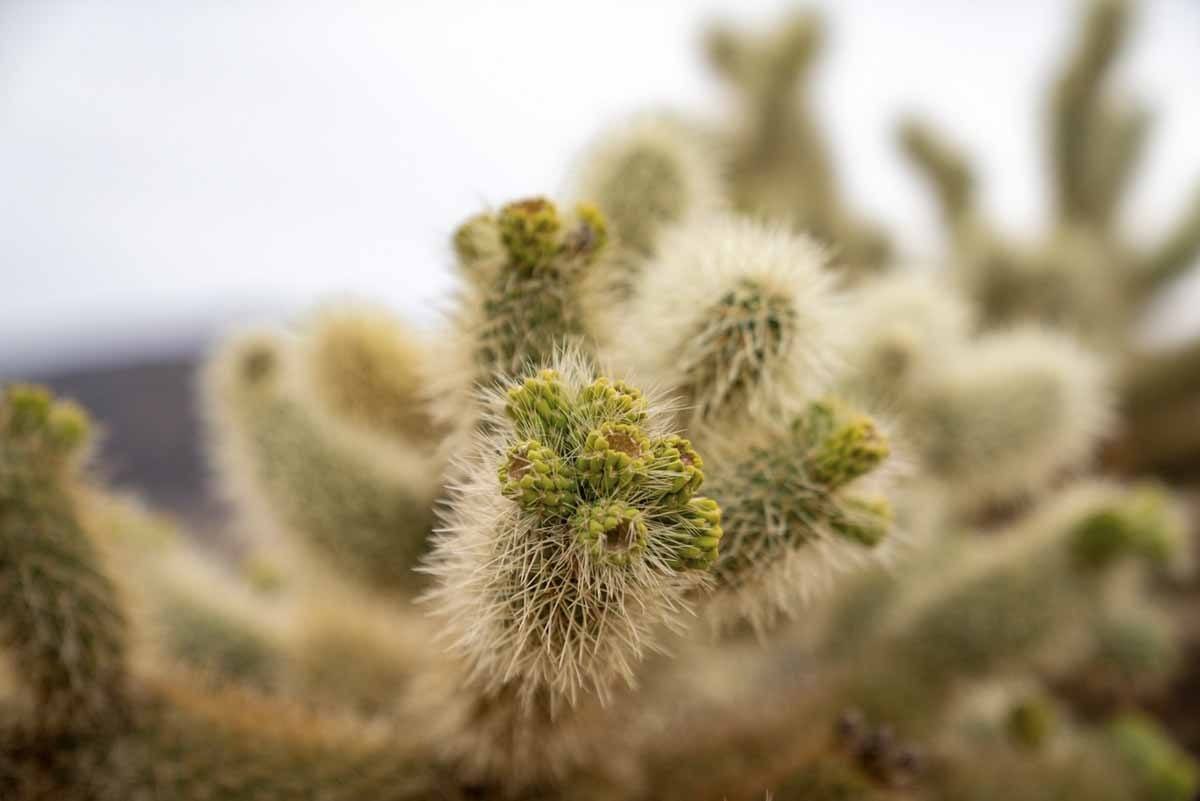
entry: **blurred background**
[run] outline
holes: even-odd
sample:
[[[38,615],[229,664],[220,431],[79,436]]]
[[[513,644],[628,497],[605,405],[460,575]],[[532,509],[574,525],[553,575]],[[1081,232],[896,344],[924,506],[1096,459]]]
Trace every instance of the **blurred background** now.
[[[604,127],[638,110],[668,105],[702,117],[719,117],[729,100],[704,63],[697,40],[714,17],[764,25],[795,4],[779,2],[519,2],[215,2],[2,0],[0,18],[0,377],[40,379],[90,406],[109,430],[105,459],[116,485],[136,485],[160,505],[197,520],[209,515],[192,387],[193,365],[215,333],[238,323],[287,318],[338,296],[382,300],[410,319],[433,325],[452,288],[448,238],[456,223],[485,206],[562,187],[575,155]],[[895,147],[894,124],[902,112],[917,111],[944,125],[977,160],[986,208],[1019,233],[1046,217],[1040,132],[1046,79],[1066,48],[1078,7],[1071,1],[843,0],[823,4],[831,35],[815,81],[817,105],[848,196],[859,211],[887,223],[907,260],[920,264],[938,250],[936,208]],[[1118,80],[1156,111],[1154,133],[1126,220],[1136,237],[1150,238],[1184,205],[1200,166],[1200,1],[1153,0],[1144,3]],[[1146,339],[1162,342],[1200,331],[1200,278],[1182,283],[1155,311]]]

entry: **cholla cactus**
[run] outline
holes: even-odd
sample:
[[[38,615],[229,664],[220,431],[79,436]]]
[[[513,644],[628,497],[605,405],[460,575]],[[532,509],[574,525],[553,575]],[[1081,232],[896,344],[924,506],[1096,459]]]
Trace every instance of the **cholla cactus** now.
[[[894,409],[911,401],[913,393],[939,373],[947,359],[954,359],[958,350],[965,347],[972,329],[972,315],[964,300],[931,277],[898,272],[861,285],[848,299],[849,315],[855,336],[844,343],[843,370],[839,382],[847,393],[874,408]]]
[[[862,659],[865,673],[860,685],[867,693],[854,700],[895,721],[930,722],[954,683],[995,674],[1014,661],[1039,665],[1042,671],[1069,671],[1092,654],[1112,612],[1128,605],[1128,584],[1116,567],[1122,562],[1154,567],[1179,554],[1179,549],[1163,543],[1178,543],[1183,535],[1183,522],[1160,491],[1084,483],[1063,491],[1004,532],[999,543],[986,549],[969,542],[960,543],[952,556],[932,553],[902,587],[911,587],[909,597],[894,599],[875,622],[880,634],[872,640],[890,656]]]
[[[54,401],[46,390],[21,384],[6,387],[0,406],[0,597],[0,635],[5,649],[13,653],[20,676],[34,706],[31,724],[36,729],[76,728],[104,724],[124,694],[128,646],[127,622],[119,592],[98,565],[101,557],[96,545],[83,533],[74,496],[77,469],[89,435],[89,420],[80,408],[67,401]]]
[[[505,204],[497,214],[480,215],[466,222],[453,237],[465,286],[457,323],[471,362],[471,383],[489,387],[496,379],[519,375],[528,367],[546,361],[559,341],[587,342],[589,338],[589,311],[586,305],[585,284],[588,268],[604,249],[608,238],[606,220],[594,206],[582,203],[572,215],[564,217],[553,203],[540,197]]]
[[[870,417],[854,412],[835,401],[814,401],[784,429],[765,428],[755,437],[739,437],[715,470],[710,489],[725,509],[726,544],[714,568],[718,589],[709,613],[718,623],[745,619],[761,630],[782,614],[795,614],[803,602],[827,587],[833,568],[879,554],[879,544],[889,536],[893,521],[892,508],[877,481],[875,489],[867,479],[889,456],[889,445]]]
[[[1197,764],[1171,741],[1189,736],[1191,531],[1169,486],[1103,474],[1124,463],[1112,396],[1140,434],[1162,391],[1174,409],[1140,445],[1188,453],[1196,347],[1123,371],[1127,319],[1195,250],[1193,223],[1140,256],[1114,232],[1115,213],[1145,129],[1144,116],[1105,103],[1101,83],[1125,24],[1120,3],[1096,4],[1080,50],[1056,88],[1053,133],[1060,219],[1033,249],[1000,240],[975,209],[970,167],[926,129],[908,128],[905,147],[936,181],[964,296],[932,274],[868,275],[885,260],[885,240],[843,208],[824,145],[796,98],[821,39],[815,18],[801,15],[762,40],[717,29],[709,55],[742,94],[741,117],[715,134],[683,115],[644,116],[599,139],[574,180],[572,213],[536,197],[467,219],[452,238],[463,282],[455,313],[429,341],[375,306],[329,307],[292,329],[239,336],[218,350],[205,377],[216,465],[249,542],[224,564],[202,556],[173,525],[99,485],[82,467],[87,427],[81,411],[31,387],[13,386],[0,399],[0,645],[12,661],[0,663],[0,797],[17,801],[471,799],[615,801],[782,798],[935,801],[997,798],[1186,801],[1197,791]],[[829,259],[857,284],[840,289]]]
[[[648,266],[627,316],[618,325],[623,336],[614,336],[614,360],[666,383],[682,395],[691,412],[692,426],[738,420],[746,415],[762,420],[790,410],[799,400],[821,391],[833,374],[837,353],[836,322],[837,300],[825,271],[823,251],[811,240],[736,217],[716,217],[673,230],[662,241],[657,258]]]
[[[925,471],[951,487],[956,496],[954,505],[965,512],[978,511],[1040,491],[1066,472],[1085,466],[1109,422],[1112,406],[1102,364],[1068,339],[1036,328],[989,335],[947,354],[945,363],[915,389],[896,411]]]
[[[616,679],[632,683],[637,662],[657,647],[656,627],[678,625],[721,540],[720,510],[712,501],[693,494],[702,479],[703,463],[686,441],[670,435],[662,406],[625,384],[596,376],[579,354],[566,353],[553,366],[491,398],[491,418],[461,470],[465,477],[448,509],[445,530],[438,536],[428,569],[438,582],[427,598],[453,645],[468,661],[472,681],[491,694],[513,685],[525,705],[546,694],[552,706],[576,701],[583,691],[607,698]]]
[[[1186,271],[1200,252],[1200,204],[1192,204],[1158,243],[1141,249],[1128,242],[1119,228],[1117,214],[1140,159],[1148,125],[1147,113],[1139,106],[1110,97],[1105,85],[1129,31],[1129,4],[1121,0],[1095,0],[1089,4],[1079,40],[1054,84],[1050,100],[1049,161],[1052,167],[1056,217],[1042,242],[1033,246],[1008,242],[995,232],[974,206],[974,179],[964,158],[922,123],[908,121],[900,133],[904,149],[933,185],[950,233],[953,266],[969,296],[978,304],[983,324],[1001,326],[1028,319],[1066,328],[1118,354],[1128,350],[1136,314],[1148,297]]]
[[[603,134],[584,155],[574,182],[577,197],[595,203],[608,219],[618,247],[623,253],[618,274],[609,276],[620,296],[628,296],[645,260],[653,256],[665,229],[719,211],[726,205],[723,179],[714,149],[686,122],[664,114],[642,116]]]
[[[15,709],[7,704],[0,725],[0,790],[7,799],[118,799],[283,798],[312,791],[331,798],[368,797],[406,799],[430,797],[432,774],[411,766],[401,751],[388,751],[276,708],[245,698],[209,696],[192,684],[153,679],[136,670],[127,645],[132,638],[122,594],[107,573],[100,549],[79,513],[83,484],[77,472],[88,431],[87,419],[74,404],[53,401],[46,390],[16,384],[6,389],[0,407],[0,587],[6,593],[0,619],[5,648],[17,652],[21,661],[20,681],[29,696]]]
[[[705,46],[711,64],[738,91],[742,114],[726,137],[731,195],[737,208],[752,215],[791,225],[795,230],[811,234],[837,252],[837,264],[852,273],[876,271],[889,257],[889,244],[885,235],[873,226],[858,219],[843,206],[827,147],[800,95],[823,40],[823,27],[817,15],[801,12],[784,21],[776,30],[762,37],[741,33],[723,25],[711,29]]]
[[[337,569],[383,590],[406,590],[414,586],[412,571],[433,524],[432,505],[440,472],[438,460],[419,455],[412,446],[384,441],[350,429],[322,414],[297,382],[295,347],[284,335],[249,334],[230,342],[213,361],[208,376],[209,400],[226,492],[240,506],[250,526],[263,522],[287,532],[314,551],[330,559]]]
[[[425,445],[435,441],[439,432],[431,419],[429,404],[427,353],[420,338],[383,310],[364,306],[344,305],[326,309],[316,316],[300,346],[303,369],[308,373],[306,386],[311,387],[314,398],[332,415],[373,432],[397,438],[403,442]]]

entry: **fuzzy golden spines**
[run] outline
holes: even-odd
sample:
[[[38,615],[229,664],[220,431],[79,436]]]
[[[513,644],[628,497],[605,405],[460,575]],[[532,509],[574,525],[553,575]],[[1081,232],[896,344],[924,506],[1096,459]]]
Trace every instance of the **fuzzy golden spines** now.
[[[612,360],[663,381],[683,398],[689,411],[689,434],[701,424],[714,425],[746,419],[772,419],[785,412],[795,398],[810,396],[831,377],[838,359],[839,325],[838,298],[825,267],[825,254],[812,240],[751,220],[723,215],[671,229],[638,282],[634,298],[609,337]]]
[[[626,298],[632,291],[637,278],[656,251],[665,230],[721,209],[726,205],[719,151],[707,143],[704,133],[685,120],[664,114],[643,115],[605,131],[584,153],[573,184],[576,196],[595,203],[610,221],[617,256],[601,284],[614,301]]]
[[[441,432],[431,419],[427,386],[429,367],[423,341],[417,332],[381,308],[359,303],[333,306],[320,310],[305,328],[298,344],[299,358],[306,373],[304,385],[318,405],[332,417],[375,434],[379,434],[402,443],[424,446],[434,443]]]

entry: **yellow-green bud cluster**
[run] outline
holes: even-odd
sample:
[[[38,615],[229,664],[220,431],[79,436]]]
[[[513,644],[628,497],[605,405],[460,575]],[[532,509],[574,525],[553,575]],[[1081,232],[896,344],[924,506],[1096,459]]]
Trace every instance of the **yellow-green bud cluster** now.
[[[806,415],[797,421],[797,433],[812,445],[807,460],[807,470],[814,480],[832,489],[836,489],[873,470],[887,458],[891,449],[870,417],[847,410],[830,401],[818,401],[811,405]]]
[[[649,439],[638,426],[624,423],[605,423],[587,434],[582,453],[577,461],[580,479],[585,482],[598,494],[605,495],[619,492],[636,480],[644,479],[652,457]]]
[[[53,452],[65,454],[76,449],[86,441],[90,426],[89,418],[85,411],[75,403],[65,400],[55,401],[47,390],[36,385],[15,384],[6,388],[0,410],[0,429],[7,437],[28,439],[29,443],[47,447]]]
[[[781,564],[787,556],[816,541],[839,541],[856,548],[874,548],[886,539],[892,528],[892,509],[885,499],[859,493],[855,482],[878,468],[888,455],[888,444],[868,417],[847,408],[835,400],[815,401],[776,437],[749,447],[741,459],[724,466],[715,479],[713,494],[721,501],[728,538],[716,571],[720,582],[737,589]]]
[[[533,271],[547,267],[558,251],[562,224],[556,207],[544,198],[534,198],[508,204],[501,209],[498,220],[501,241],[515,268],[524,271]]]
[[[678,504],[684,503],[696,493],[703,482],[703,460],[687,439],[674,435],[669,435],[656,442],[654,450],[654,463],[671,478],[668,500]]]
[[[564,386],[555,371],[547,369],[509,389],[507,394],[506,413],[518,428],[546,428],[557,431],[566,430],[570,408],[570,402]]]
[[[469,273],[475,273],[480,266],[495,262],[503,257],[504,246],[496,220],[490,214],[478,214],[464,222],[453,235],[453,246],[460,265]]]
[[[671,513],[673,517],[673,527],[685,533],[688,543],[679,549],[677,560],[677,569],[706,569],[715,562],[719,554],[718,550],[723,531],[721,524],[721,510],[716,501],[705,497],[693,497],[680,509]]]
[[[652,436],[646,426],[647,401],[637,389],[601,376],[573,393],[554,370],[543,370],[507,391],[505,411],[519,440],[509,446],[498,473],[502,493],[526,511],[537,515],[541,525],[567,526],[590,555],[611,564],[624,564],[651,549],[662,562],[679,569],[704,569],[715,559],[721,534],[719,509],[714,501],[695,497],[704,480],[703,462],[688,440],[674,435]]]
[[[584,544],[593,555],[609,561],[614,564],[624,564],[646,549],[648,535],[646,523],[642,513],[623,500],[597,502],[581,506],[572,518],[571,525],[579,542]]]
[[[571,257],[589,257],[603,248],[608,243],[608,234],[607,223],[603,214],[594,204],[583,203],[576,206],[575,213],[577,224],[565,235],[562,246],[562,252]]]
[[[593,205],[579,205],[571,215],[564,215],[546,198],[531,198],[507,204],[496,214],[476,215],[461,226],[452,240],[462,272],[471,286],[468,315],[472,350],[479,370],[475,383],[486,384],[521,373],[531,364],[542,363],[552,355],[552,348],[567,340],[583,338],[586,332],[582,282],[588,266],[607,243],[606,222]]]
[[[575,488],[574,472],[554,451],[535,440],[528,440],[510,447],[506,460],[499,467],[498,473],[502,493],[520,504],[523,509],[543,515],[551,514],[563,508],[569,495]]]
[[[614,382],[604,377],[600,377],[582,390],[576,402],[582,414],[621,421],[638,425],[645,421],[647,412],[647,402],[640,390],[619,380]]]

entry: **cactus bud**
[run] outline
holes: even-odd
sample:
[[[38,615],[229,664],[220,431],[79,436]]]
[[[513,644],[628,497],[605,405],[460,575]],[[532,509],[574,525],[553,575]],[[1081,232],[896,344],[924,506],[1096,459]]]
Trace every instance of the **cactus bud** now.
[[[571,520],[572,530],[579,542],[585,546],[589,554],[609,564],[623,565],[642,554],[647,544],[647,525],[641,513],[623,501],[597,502],[580,508]]]
[[[544,432],[561,432],[568,424],[569,401],[559,375],[554,370],[542,370],[536,375],[509,389],[507,393],[506,413],[521,434],[530,437],[536,437]]]
[[[811,445],[806,467],[813,480],[832,489],[836,489],[873,470],[886,459],[890,452],[888,442],[878,431],[872,419],[866,415],[850,413],[827,400],[811,403],[806,415],[796,421],[797,434]]]
[[[622,423],[606,423],[588,433],[577,463],[580,479],[588,484],[598,495],[607,496],[613,495],[645,478],[651,457],[650,443],[644,432],[636,426]]]
[[[568,494],[574,490],[573,472],[553,450],[545,447],[535,440],[528,440],[511,447],[498,470],[502,493],[520,504],[523,509],[545,516],[560,513],[566,506]]]
[[[501,240],[512,264],[522,273],[532,273],[548,266],[559,250],[559,238],[562,224],[556,207],[546,199],[538,197],[509,203],[502,208],[497,221]]]

